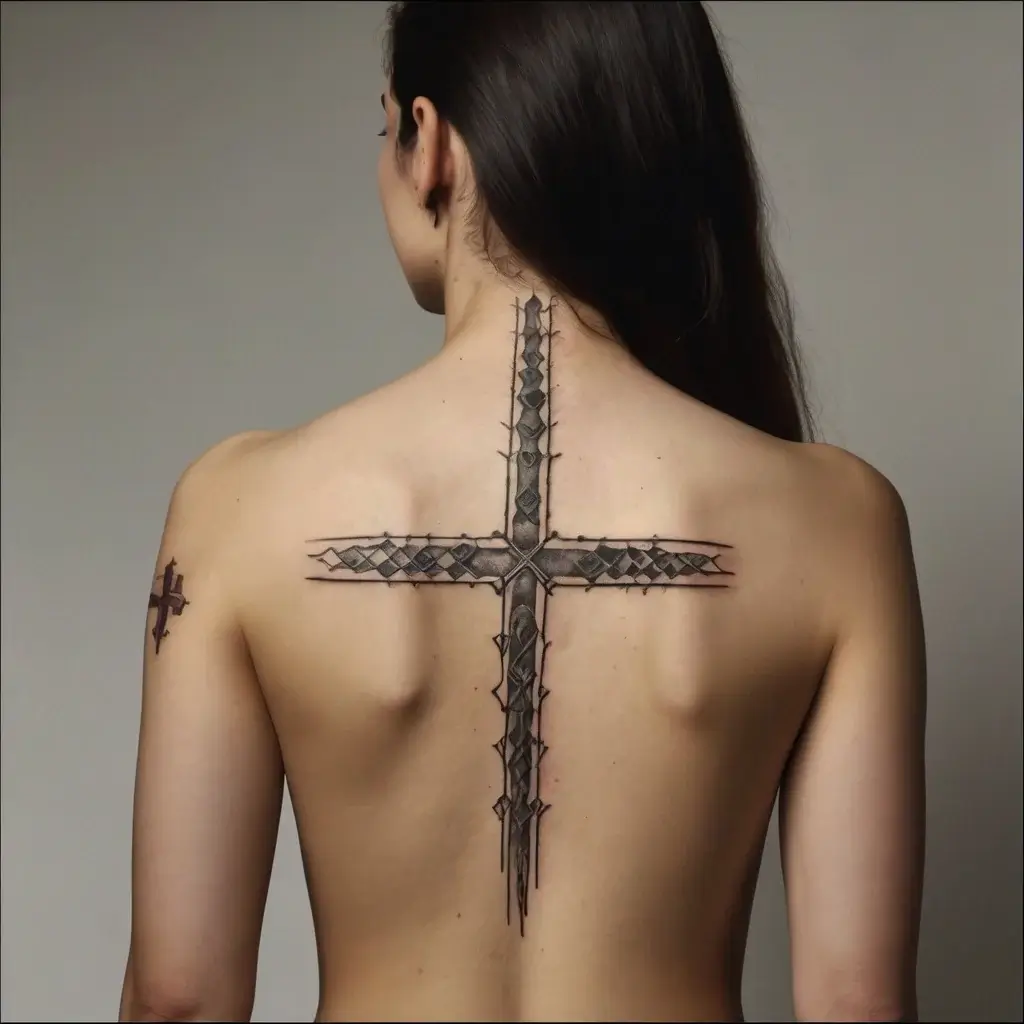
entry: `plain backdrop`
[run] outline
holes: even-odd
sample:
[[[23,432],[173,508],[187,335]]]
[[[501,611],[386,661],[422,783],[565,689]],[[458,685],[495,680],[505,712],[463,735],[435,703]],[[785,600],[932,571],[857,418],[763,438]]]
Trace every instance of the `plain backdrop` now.
[[[294,425],[401,374],[436,349],[443,325],[414,307],[388,243],[375,192],[383,3],[4,3],[2,7],[3,936],[2,1016],[4,1021],[113,1020],[128,940],[131,806],[146,598],[169,491],[185,465],[218,439],[247,428]],[[922,1020],[1021,1021],[1022,688],[1021,637],[1021,5],[1017,3],[732,3],[714,4],[773,200],[776,242],[799,306],[799,321],[825,437],[869,459],[896,483],[910,512],[928,632],[930,671],[928,862],[919,973]],[[256,1020],[310,1021],[317,1001],[315,949],[291,812],[285,814],[265,927]],[[770,839],[754,910],[744,990],[748,1020],[791,1016],[784,906],[776,843]]]

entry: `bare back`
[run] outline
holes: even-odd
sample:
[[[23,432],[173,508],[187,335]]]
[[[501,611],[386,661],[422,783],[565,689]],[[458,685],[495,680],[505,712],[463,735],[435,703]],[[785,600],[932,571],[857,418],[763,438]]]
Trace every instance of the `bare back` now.
[[[299,431],[258,443],[241,551],[261,553],[240,563],[243,627],[281,748],[299,829],[321,955],[321,1019],[730,1019],[740,1017],[739,986],[748,916],[768,820],[788,754],[816,690],[831,644],[827,590],[815,567],[808,455],[695,404],[622,358],[551,340],[538,310],[521,309],[515,357],[441,355],[416,373]]]

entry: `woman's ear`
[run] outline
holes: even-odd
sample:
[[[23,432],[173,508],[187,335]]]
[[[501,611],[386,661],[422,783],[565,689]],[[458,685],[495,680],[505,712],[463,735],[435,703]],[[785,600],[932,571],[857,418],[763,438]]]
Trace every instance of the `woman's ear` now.
[[[423,208],[433,214],[435,226],[439,224],[443,207],[451,189],[453,174],[453,164],[448,126],[440,119],[433,103],[424,97],[417,97],[412,103],[412,115],[417,127],[417,135],[413,157],[412,174],[418,200]]]

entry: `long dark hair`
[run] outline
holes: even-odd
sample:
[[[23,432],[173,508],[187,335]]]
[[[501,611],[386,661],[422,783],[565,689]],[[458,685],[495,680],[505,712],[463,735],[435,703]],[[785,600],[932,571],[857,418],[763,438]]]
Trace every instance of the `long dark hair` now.
[[[662,379],[708,405],[784,440],[804,440],[812,427],[789,299],[767,239],[763,199],[751,147],[713,27],[700,2],[483,2],[430,2],[398,2],[391,6],[384,64],[399,111],[398,146],[409,147],[417,132],[411,109],[415,97],[425,96],[462,137],[473,164],[484,238],[493,224],[516,261],[536,271],[559,294],[594,308],[637,360]]]

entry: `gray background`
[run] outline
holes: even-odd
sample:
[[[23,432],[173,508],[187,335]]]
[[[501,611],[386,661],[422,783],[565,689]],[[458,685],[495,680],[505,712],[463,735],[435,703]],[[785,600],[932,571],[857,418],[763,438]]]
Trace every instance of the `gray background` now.
[[[214,441],[245,428],[289,426],[388,380],[427,356],[438,343],[442,324],[415,309],[389,247],[375,193],[382,3],[17,3],[3,4],[3,665],[3,1018],[10,1021],[113,1020],[129,926],[129,840],[144,604],[170,487],[184,466]],[[919,980],[924,1020],[1021,1020],[1021,5],[1014,3],[740,3],[716,5],[777,211],[776,241],[796,295],[825,435],[875,463],[902,491],[912,521],[928,631],[931,671],[929,853]],[[257,1019],[310,1020],[316,1003],[315,951],[291,814],[285,816],[265,929]],[[770,841],[755,909],[744,992],[749,1019],[779,1019],[791,1014],[782,894],[775,843]]]

